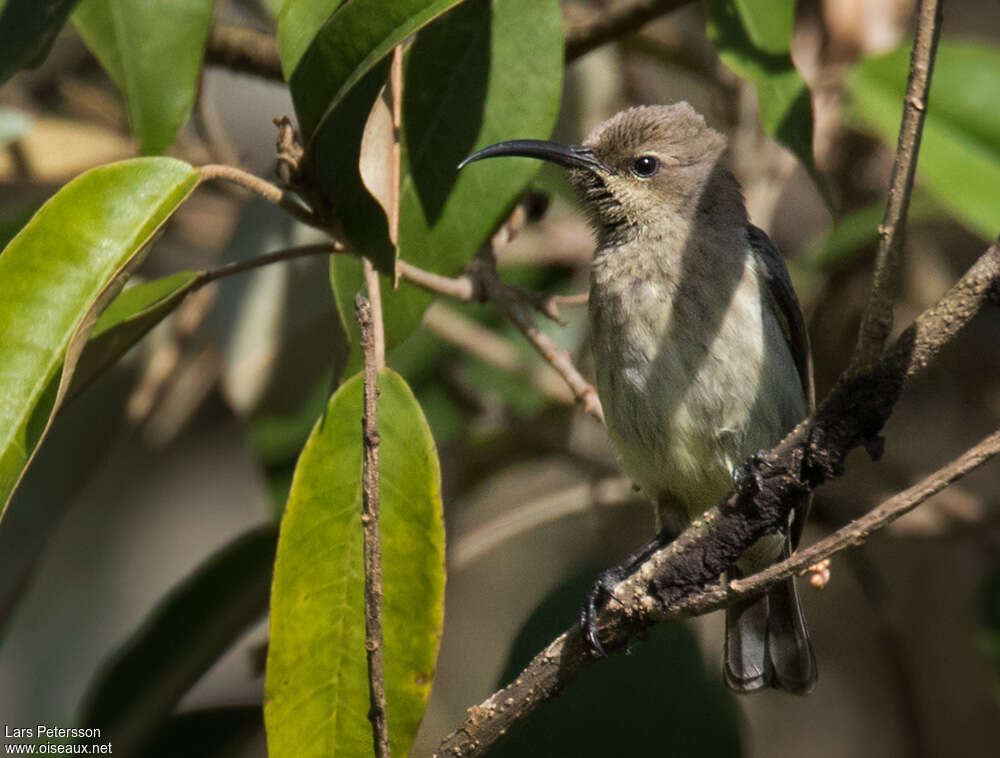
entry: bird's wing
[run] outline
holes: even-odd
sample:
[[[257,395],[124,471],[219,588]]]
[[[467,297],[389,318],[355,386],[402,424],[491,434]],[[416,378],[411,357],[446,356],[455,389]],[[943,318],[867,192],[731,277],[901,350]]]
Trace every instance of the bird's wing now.
[[[812,360],[808,334],[797,297],[792,286],[788,272],[781,255],[764,231],[752,225],[748,225],[747,233],[751,248],[758,261],[762,264],[762,270],[771,295],[778,307],[779,321],[792,354],[808,404],[808,409],[812,411],[815,405],[815,397]]]
[[[760,263],[771,294],[778,306],[779,320],[797,368],[810,413],[815,409],[815,397],[812,358],[808,335],[799,303],[781,254],[762,230],[752,225],[748,225],[748,238],[753,252]],[[792,550],[796,547],[801,536],[811,503],[811,494],[806,496],[797,508],[789,536]]]

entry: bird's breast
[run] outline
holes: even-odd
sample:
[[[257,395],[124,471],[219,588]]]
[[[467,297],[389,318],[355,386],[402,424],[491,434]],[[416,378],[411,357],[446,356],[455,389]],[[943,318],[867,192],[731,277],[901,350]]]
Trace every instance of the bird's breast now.
[[[800,393],[790,354],[777,325],[763,311],[759,280],[749,257],[743,266],[735,265],[728,278],[720,272],[713,278],[658,276],[648,271],[639,276],[608,276],[597,270],[592,281],[590,312],[598,387],[610,435],[628,473],[651,499],[676,501],[690,518],[716,502],[730,487],[732,470],[750,453],[779,439],[785,424],[780,402],[766,392],[784,393]]]

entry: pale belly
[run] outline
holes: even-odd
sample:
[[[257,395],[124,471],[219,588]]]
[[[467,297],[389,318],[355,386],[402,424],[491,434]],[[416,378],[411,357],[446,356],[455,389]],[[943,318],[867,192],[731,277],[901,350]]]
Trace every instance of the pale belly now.
[[[733,471],[749,456],[778,442],[805,414],[805,402],[792,357],[776,319],[762,309],[757,279],[750,266],[736,286],[724,317],[714,319],[670,318],[676,312],[663,292],[653,284],[630,288],[628,316],[605,298],[605,307],[591,310],[598,388],[612,441],[628,474],[653,502],[672,512],[674,525],[681,526],[715,504],[731,489]]]

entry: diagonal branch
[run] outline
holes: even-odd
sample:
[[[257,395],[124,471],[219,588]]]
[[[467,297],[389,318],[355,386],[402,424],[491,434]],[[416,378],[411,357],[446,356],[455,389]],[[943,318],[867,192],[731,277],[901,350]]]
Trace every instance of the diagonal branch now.
[[[885,214],[878,230],[879,241],[872,289],[859,332],[858,341],[851,359],[849,371],[855,373],[874,361],[881,352],[892,329],[893,319],[893,305],[899,285],[902,265],[901,260],[906,218],[911,196],[937,45],[940,34],[943,0],[921,0],[919,8],[902,119]]]
[[[862,374],[843,377],[812,415],[775,447],[749,463],[741,486],[664,548],[655,541],[648,546],[645,560],[611,590],[617,602],[607,604],[595,617],[606,649],[619,649],[658,620],[720,608],[745,595],[758,592],[837,551],[861,541],[1000,451],[1000,434],[993,435],[919,485],[897,496],[821,543],[764,572],[766,579],[754,576],[724,588],[713,587],[725,569],[770,528],[787,518],[789,506],[801,494],[842,473],[847,452],[862,444],[875,452],[879,433],[907,381],[921,371],[988,302],[1000,306],[1000,243],[994,243],[937,305],[922,314],[899,338],[890,351]],[[549,644],[512,683],[469,711],[469,718],[442,742],[435,756],[479,756],[543,702],[556,696],[594,659],[578,624]]]

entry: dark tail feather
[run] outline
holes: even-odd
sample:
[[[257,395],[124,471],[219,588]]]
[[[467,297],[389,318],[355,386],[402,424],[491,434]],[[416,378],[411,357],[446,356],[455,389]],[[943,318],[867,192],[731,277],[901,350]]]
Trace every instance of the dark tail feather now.
[[[768,595],[727,607],[724,664],[724,673],[727,686],[738,693],[750,693],[768,686],[795,694],[806,694],[811,691],[817,681],[817,670],[793,578],[772,587]]]
[[[737,603],[726,608],[726,628],[724,650],[724,674],[727,687],[739,693],[751,693],[768,686],[773,678],[767,651],[768,618],[769,614],[769,597],[765,596]]]

